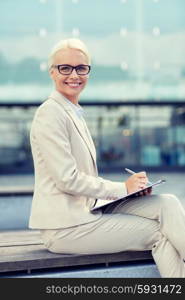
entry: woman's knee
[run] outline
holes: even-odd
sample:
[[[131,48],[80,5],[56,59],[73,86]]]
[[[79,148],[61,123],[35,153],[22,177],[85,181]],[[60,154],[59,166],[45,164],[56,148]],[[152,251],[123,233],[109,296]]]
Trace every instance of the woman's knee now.
[[[157,198],[159,199],[157,199],[160,203],[160,205],[164,208],[172,208],[173,206],[174,210],[180,203],[179,199],[173,194],[160,194]]]

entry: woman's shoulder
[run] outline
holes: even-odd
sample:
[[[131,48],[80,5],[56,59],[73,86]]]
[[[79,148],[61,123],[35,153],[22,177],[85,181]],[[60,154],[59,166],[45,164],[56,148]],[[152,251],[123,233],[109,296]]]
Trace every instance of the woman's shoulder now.
[[[56,115],[65,115],[65,111],[57,102],[50,98],[48,98],[42,102],[37,109],[35,113],[35,117],[39,115],[43,115],[41,114],[47,115],[47,114],[51,116],[53,113],[56,117]]]

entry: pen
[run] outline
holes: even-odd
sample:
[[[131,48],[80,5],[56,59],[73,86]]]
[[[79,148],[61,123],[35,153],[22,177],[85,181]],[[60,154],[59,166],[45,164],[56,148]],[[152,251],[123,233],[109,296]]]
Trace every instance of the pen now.
[[[127,168],[124,169],[129,173],[133,175],[134,173],[135,175],[135,172]],[[148,184],[152,184],[152,182],[148,181]]]

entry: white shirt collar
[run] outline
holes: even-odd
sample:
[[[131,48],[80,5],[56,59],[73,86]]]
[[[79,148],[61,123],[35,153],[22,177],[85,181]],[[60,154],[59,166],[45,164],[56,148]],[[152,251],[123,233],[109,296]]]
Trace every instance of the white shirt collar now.
[[[66,98],[63,99],[71,106],[71,107],[75,112],[79,118],[83,117],[84,113],[84,109],[78,104],[77,105],[73,103],[69,100]]]

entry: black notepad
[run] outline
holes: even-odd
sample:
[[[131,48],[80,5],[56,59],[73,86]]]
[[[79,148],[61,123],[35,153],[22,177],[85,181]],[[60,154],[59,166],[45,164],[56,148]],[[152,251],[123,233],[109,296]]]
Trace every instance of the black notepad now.
[[[140,196],[140,192],[143,192],[149,189],[159,185],[167,181],[163,180],[165,179],[161,179],[149,185],[143,189],[141,189],[133,193],[128,194],[122,197],[115,200],[109,200],[97,199],[96,203],[95,204],[91,209],[91,211],[94,211],[100,208],[105,207],[113,203],[118,203],[126,200],[130,198],[134,198]]]

